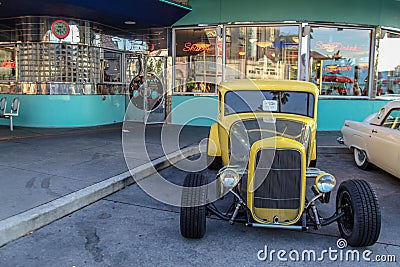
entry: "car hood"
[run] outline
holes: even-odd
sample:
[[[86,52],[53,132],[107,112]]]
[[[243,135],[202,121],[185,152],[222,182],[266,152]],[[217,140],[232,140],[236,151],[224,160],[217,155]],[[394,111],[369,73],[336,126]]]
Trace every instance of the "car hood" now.
[[[311,127],[307,123],[300,121],[281,118],[275,118],[271,117],[267,118],[254,118],[236,121],[230,128],[229,133],[229,145],[232,164],[240,165],[240,162],[247,161],[250,149],[254,143],[260,140],[282,137],[294,140],[300,143],[305,147],[308,147],[308,143],[311,133]]]

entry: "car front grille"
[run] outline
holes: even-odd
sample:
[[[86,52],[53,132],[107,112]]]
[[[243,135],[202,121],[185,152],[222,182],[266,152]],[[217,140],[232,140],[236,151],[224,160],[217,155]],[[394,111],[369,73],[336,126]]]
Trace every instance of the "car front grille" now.
[[[302,160],[301,154],[298,150],[282,149],[262,149],[257,154],[254,176],[254,184],[253,205],[256,210],[260,209],[264,210],[263,214],[270,209],[271,213],[270,216],[260,216],[263,217],[274,217],[273,213],[277,210],[281,211],[286,209],[297,210],[300,208],[301,198],[301,176]],[[268,218],[260,218],[264,220]]]

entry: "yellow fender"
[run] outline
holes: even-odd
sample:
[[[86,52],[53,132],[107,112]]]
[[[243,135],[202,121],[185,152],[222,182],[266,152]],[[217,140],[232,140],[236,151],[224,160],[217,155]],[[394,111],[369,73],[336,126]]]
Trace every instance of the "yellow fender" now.
[[[310,160],[316,160],[317,158],[317,151],[316,138],[315,135],[312,139],[312,145],[311,149]]]
[[[219,141],[218,128],[218,123],[213,123],[210,129],[208,143],[207,150],[207,154],[210,156],[221,156],[221,149]]]

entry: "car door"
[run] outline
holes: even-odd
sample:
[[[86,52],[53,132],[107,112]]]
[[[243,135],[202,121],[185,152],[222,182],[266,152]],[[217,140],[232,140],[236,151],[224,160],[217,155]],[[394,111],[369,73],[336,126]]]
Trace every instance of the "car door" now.
[[[369,139],[367,143],[367,147],[370,161],[371,162],[394,175],[399,176],[400,172],[399,162],[400,158],[400,109],[392,109],[385,118],[380,126],[374,125],[370,128]]]

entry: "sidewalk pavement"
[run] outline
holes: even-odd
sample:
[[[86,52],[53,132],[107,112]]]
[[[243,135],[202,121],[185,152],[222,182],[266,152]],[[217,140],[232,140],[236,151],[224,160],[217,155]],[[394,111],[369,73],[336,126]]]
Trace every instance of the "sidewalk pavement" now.
[[[176,125],[168,125],[162,129],[161,125],[144,125],[140,123],[126,123],[92,127],[74,128],[35,128],[15,127],[14,131],[10,132],[7,126],[0,126],[0,200],[2,204],[0,211],[0,247],[9,242],[75,211],[121,189],[137,180],[143,178],[184,158],[199,153],[199,142],[208,135],[208,127],[186,126],[182,128]],[[336,139],[340,132],[317,132],[318,153],[346,153],[345,147],[337,143]],[[166,149],[161,146],[161,137],[169,136],[162,142],[170,144],[176,142],[179,147],[170,146]]]

